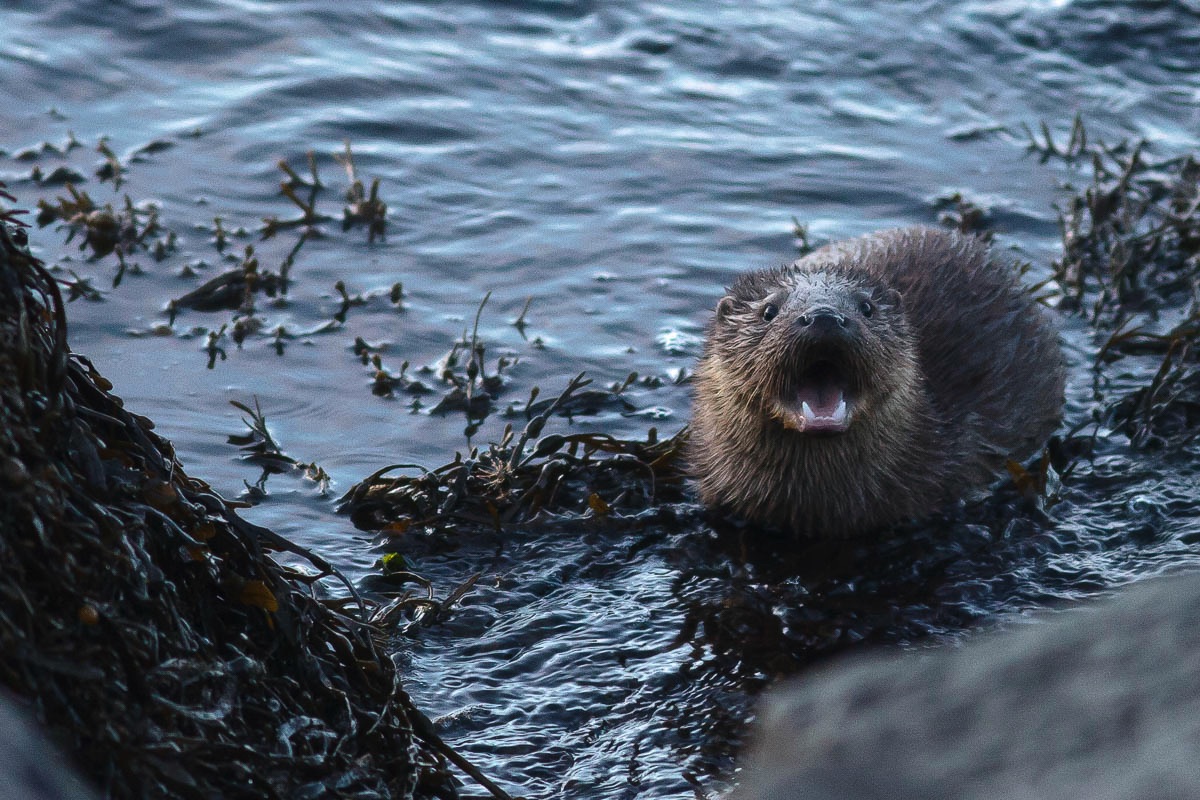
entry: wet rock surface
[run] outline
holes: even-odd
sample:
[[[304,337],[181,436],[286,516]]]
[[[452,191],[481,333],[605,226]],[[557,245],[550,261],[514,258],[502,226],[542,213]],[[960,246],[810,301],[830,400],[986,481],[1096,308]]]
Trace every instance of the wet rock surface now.
[[[761,705],[753,745],[730,800],[781,800],[816,797],[845,800],[954,798],[974,800],[989,798],[1063,798],[1173,800],[1200,795],[1200,690],[1200,576],[1175,577],[1144,582],[1088,609],[1071,609],[1004,632],[972,638],[959,648],[838,660],[768,695]]]
[[[4,788],[4,796],[18,800],[94,800],[97,796],[78,776],[72,763],[49,740],[44,732],[8,694],[0,694],[0,783]]]

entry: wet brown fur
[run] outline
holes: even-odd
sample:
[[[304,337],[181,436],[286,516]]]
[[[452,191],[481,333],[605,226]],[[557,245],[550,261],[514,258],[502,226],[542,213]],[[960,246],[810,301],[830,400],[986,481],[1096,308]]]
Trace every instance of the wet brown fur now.
[[[814,536],[835,537],[854,535],[937,510],[943,504],[993,480],[1007,458],[1024,458],[1037,450],[1060,422],[1066,371],[1056,331],[1045,310],[1021,286],[1013,270],[991,261],[986,245],[977,238],[934,229],[914,228],[886,231],[824,247],[788,266],[742,274],[719,304],[696,372],[690,462],[704,503],[729,509],[755,522]],[[778,410],[780,396],[787,397],[810,347],[795,321],[815,304],[834,307],[848,320],[846,348],[839,356],[847,366],[858,399],[847,431],[830,435],[803,434],[785,428]],[[770,301],[779,312],[770,322],[763,319],[763,307]],[[861,312],[864,298],[872,305],[869,318]]]

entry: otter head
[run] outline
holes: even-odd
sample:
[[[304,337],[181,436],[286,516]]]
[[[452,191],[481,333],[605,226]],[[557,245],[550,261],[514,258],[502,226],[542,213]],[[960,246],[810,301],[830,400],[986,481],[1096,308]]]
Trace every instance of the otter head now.
[[[860,272],[849,269],[807,267],[802,264],[742,275],[719,304],[710,332],[708,358],[720,361],[719,370],[735,380],[726,383],[739,389],[740,403],[760,417],[764,425],[776,424],[792,434],[807,437],[839,436],[858,429],[889,406],[918,402],[922,391],[915,342],[905,316],[902,299],[897,290],[872,282]]]

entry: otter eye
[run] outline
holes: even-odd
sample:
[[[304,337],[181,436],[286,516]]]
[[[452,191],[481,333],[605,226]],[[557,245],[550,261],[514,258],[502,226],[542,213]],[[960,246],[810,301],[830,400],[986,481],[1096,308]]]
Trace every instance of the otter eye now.
[[[868,318],[871,317],[874,312],[874,305],[868,300],[862,300],[859,305],[859,309],[863,316]]]
[[[761,315],[763,320],[769,322],[777,316],[779,312],[779,307],[774,303],[766,303],[761,310]]]

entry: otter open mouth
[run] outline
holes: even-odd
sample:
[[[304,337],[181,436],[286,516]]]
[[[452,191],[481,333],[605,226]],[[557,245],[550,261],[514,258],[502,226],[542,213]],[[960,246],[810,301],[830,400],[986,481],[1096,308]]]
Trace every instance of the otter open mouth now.
[[[853,400],[848,393],[848,383],[842,370],[834,362],[823,360],[814,363],[802,372],[788,396],[782,399],[779,408],[781,420],[786,428],[803,433],[841,433],[848,429],[853,410]]]

